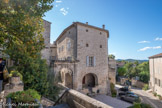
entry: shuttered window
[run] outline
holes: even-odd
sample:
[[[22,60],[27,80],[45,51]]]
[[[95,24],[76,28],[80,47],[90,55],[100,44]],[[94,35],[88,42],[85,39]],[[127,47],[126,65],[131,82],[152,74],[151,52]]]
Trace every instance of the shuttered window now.
[[[96,60],[94,56],[87,56],[87,60],[86,58],[87,64],[86,62],[87,66],[92,67],[96,65]]]

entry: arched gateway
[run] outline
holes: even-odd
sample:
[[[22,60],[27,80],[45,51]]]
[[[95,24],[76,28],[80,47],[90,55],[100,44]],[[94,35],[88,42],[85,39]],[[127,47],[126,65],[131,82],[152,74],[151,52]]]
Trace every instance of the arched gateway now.
[[[96,87],[94,86],[98,85],[98,80],[97,75],[93,74],[94,73],[89,73],[85,75],[82,80],[82,86],[83,88],[92,87]]]
[[[72,71],[71,70],[67,68],[63,68],[63,70],[62,68],[60,72],[61,74],[61,78],[62,82],[66,87],[71,88],[72,88]]]

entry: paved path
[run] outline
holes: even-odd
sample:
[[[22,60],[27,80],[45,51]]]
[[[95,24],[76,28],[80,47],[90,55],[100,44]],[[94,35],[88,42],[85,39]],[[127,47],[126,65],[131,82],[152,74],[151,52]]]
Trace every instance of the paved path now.
[[[97,96],[93,97],[94,98],[97,100],[98,100],[104,103],[113,107],[114,108],[126,108],[130,106],[132,106],[132,104],[126,102],[118,99],[116,98],[111,97],[106,95],[95,95]]]
[[[162,102],[152,95],[152,94],[140,89],[132,88],[131,90],[135,93],[139,95],[142,99],[142,102],[145,103],[149,104],[154,108],[162,108]]]

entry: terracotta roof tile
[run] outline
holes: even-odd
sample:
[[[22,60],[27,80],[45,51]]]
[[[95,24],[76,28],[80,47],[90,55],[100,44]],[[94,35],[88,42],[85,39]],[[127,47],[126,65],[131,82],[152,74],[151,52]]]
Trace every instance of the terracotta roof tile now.
[[[149,57],[149,60],[151,58],[155,58],[162,57],[162,53],[155,55]]]

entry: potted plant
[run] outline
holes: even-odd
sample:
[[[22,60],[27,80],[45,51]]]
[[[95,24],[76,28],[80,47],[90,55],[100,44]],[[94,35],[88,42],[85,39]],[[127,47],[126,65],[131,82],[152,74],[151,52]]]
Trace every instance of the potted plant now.
[[[22,76],[18,71],[14,70],[10,72],[12,73],[9,74],[10,79],[10,83],[17,84],[19,84],[22,80],[23,77]]]

